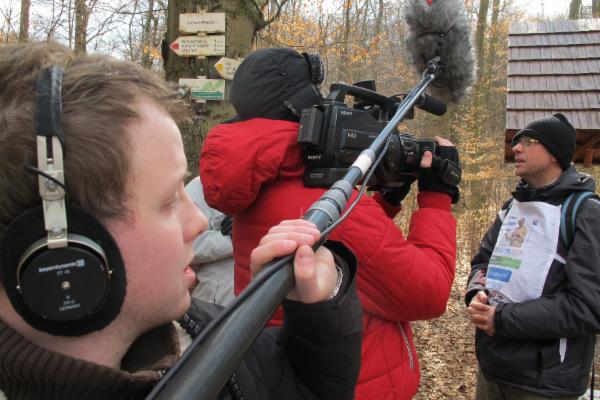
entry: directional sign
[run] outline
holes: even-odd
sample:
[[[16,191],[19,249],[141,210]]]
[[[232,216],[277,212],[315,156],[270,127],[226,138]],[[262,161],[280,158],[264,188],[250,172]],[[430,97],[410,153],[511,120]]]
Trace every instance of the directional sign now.
[[[215,35],[211,36],[180,36],[169,46],[178,56],[200,56],[221,55],[225,54],[225,35]]]
[[[179,81],[179,86],[188,87],[191,91],[191,98],[195,99],[214,100],[224,100],[225,80],[221,79],[212,79],[200,78],[196,79],[186,78],[181,78]]]
[[[232,80],[234,76],[235,72],[243,60],[239,60],[223,57],[215,64],[215,68],[220,76],[225,79]]]
[[[182,33],[189,33],[206,32],[208,33],[225,32],[225,13],[184,13],[179,15],[179,31]]]

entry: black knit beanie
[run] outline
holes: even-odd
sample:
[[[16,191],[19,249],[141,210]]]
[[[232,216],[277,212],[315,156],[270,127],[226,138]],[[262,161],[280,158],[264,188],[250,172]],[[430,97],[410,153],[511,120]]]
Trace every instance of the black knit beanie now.
[[[568,120],[563,114],[557,113],[552,116],[538,119],[530,122],[521,130],[515,134],[513,141],[515,141],[521,136],[527,136],[539,140],[546,148],[557,160],[563,170],[566,170],[570,165],[576,146],[576,132],[574,128]]]
[[[240,120],[245,120],[253,118],[261,118],[298,121],[300,109],[317,104],[321,100],[321,95],[311,76],[310,67],[306,57],[292,49],[280,48],[269,48],[258,50],[250,54],[240,65],[236,71],[231,87],[230,98]]]

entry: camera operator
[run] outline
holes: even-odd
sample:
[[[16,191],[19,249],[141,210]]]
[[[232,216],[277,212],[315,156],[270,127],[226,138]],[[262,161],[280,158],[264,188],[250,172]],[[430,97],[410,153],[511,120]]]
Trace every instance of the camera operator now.
[[[188,169],[178,123],[187,120],[186,106],[158,75],[132,63],[101,56],[75,55],[67,47],[51,42],[0,46],[0,333],[0,391],[9,399],[143,399],[180,355],[180,345],[173,320],[183,317],[197,334],[219,311],[218,306],[190,298],[189,290],[196,278],[191,267],[194,239],[207,228],[207,220],[183,188]],[[294,253],[295,286],[283,303],[287,315],[283,328],[264,329],[237,368],[219,399],[352,399],[360,362],[360,306],[353,283],[355,263],[351,254],[338,243],[334,250],[310,248],[321,236],[313,224],[303,220],[288,220],[270,229],[249,256],[256,274],[271,259]],[[210,372],[196,367],[197,377]],[[317,329],[306,330],[310,320]]]
[[[418,171],[418,209],[412,216],[410,231],[406,239],[393,220],[410,188],[411,182],[400,188],[363,197],[345,221],[331,233],[330,239],[340,241],[356,254],[359,265],[358,282],[359,296],[363,306],[363,327],[364,333],[361,370],[355,394],[358,400],[411,398],[417,392],[419,381],[419,368],[409,321],[439,317],[445,310],[455,272],[456,236],[456,223],[451,211],[451,203],[458,201],[458,188],[443,182],[437,169],[432,167],[432,154],[426,151]],[[316,104],[322,99],[318,86],[319,78],[314,76],[324,69],[316,55],[302,55],[290,49],[272,48],[259,50],[248,56],[236,71],[231,90],[231,99],[238,115],[229,122],[217,126],[209,132],[202,150],[200,172],[204,185],[205,198],[209,204],[234,217],[235,292],[239,293],[250,281],[250,252],[271,225],[285,219],[301,217],[326,189],[304,186],[302,150],[297,141],[299,124],[298,111]],[[449,141],[437,137],[440,157],[453,160],[458,166],[458,153]],[[280,324],[283,317],[279,310],[271,320],[271,324]]]

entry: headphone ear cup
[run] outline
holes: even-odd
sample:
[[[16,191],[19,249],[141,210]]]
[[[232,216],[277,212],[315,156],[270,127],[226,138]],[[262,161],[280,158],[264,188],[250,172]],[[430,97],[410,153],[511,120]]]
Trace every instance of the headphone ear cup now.
[[[0,262],[2,283],[14,308],[32,327],[55,335],[80,336],[105,327],[118,315],[124,300],[126,289],[126,280],[124,264],[116,242],[100,221],[79,207],[67,206],[67,217],[69,224],[68,243],[66,247],[50,249],[47,245],[43,211],[41,207],[33,208],[19,215],[8,227],[3,240]]]
[[[312,82],[316,85],[320,85],[325,79],[325,73],[324,64],[321,57],[318,53],[308,53],[304,52],[302,53],[307,63],[309,68],[309,72]]]

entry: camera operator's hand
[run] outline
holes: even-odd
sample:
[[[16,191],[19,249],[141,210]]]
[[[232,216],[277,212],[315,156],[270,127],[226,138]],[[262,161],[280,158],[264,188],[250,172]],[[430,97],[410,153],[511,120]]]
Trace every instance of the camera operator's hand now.
[[[395,206],[399,206],[400,204],[408,194],[410,190],[412,183],[418,178],[414,175],[405,175],[406,177],[403,186],[396,188],[385,188],[381,189],[381,193],[383,198],[389,203]]]
[[[221,234],[225,236],[232,236],[233,218],[232,216],[225,215],[225,216],[221,222],[220,229]]]
[[[438,144],[438,162],[434,162],[431,152],[425,152],[418,173],[418,186],[420,191],[432,191],[445,193],[451,196],[453,205],[459,200],[459,190],[457,185],[450,184],[444,181],[443,176],[448,163],[452,163],[454,167],[460,171],[460,161],[458,152],[451,142],[443,138],[435,136],[435,139]]]
[[[250,265],[253,277],[261,270],[262,266],[276,257],[281,257],[292,253],[297,249],[294,259],[295,288],[291,290],[287,296],[288,299],[310,304],[328,300],[334,292],[338,278],[338,274],[332,253],[324,247],[320,247],[315,253],[311,247],[320,237],[320,233],[313,223],[300,219],[295,220],[282,221],[279,225],[272,227],[261,240],[257,248],[252,251]]]

